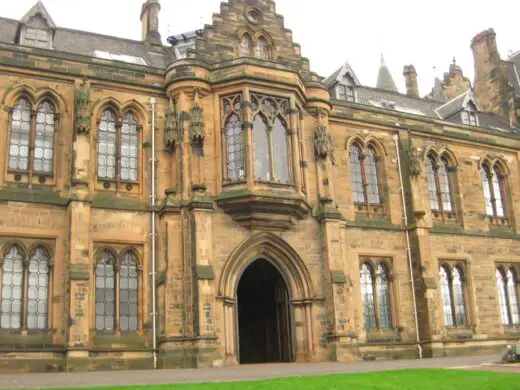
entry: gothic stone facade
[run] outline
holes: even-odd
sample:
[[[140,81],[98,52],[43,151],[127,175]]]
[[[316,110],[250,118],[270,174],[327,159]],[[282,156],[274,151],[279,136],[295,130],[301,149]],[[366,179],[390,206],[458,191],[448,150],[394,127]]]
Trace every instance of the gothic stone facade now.
[[[353,361],[369,357],[387,359],[419,356],[419,345],[425,357],[499,350],[519,339],[517,280],[520,261],[520,134],[510,127],[502,132],[483,125],[485,114],[479,111],[481,126],[361,102],[363,89],[352,75],[352,99],[339,100],[334,88],[313,72],[270,0],[230,0],[201,32],[170,39],[172,46],[162,46],[158,30],[159,1],[149,0],[142,6],[143,41],[137,42],[58,28],[40,2],[21,21],[2,19],[0,50],[0,239],[1,261],[0,369],[9,371],[87,370],[153,368],[155,351],[159,368],[231,365],[244,361],[249,341],[240,329],[240,281],[255,263],[278,274],[277,321],[272,322],[277,339],[258,333],[279,350],[265,361]],[[389,92],[397,98],[440,107],[446,102]],[[152,137],[156,137],[155,177],[152,181]],[[153,248],[151,220],[154,214],[157,235]],[[154,182],[157,195],[155,208],[149,205]],[[154,352],[153,315],[156,313],[156,348]],[[156,265],[155,285],[152,278],[154,256]],[[158,300],[152,308],[152,290]]]

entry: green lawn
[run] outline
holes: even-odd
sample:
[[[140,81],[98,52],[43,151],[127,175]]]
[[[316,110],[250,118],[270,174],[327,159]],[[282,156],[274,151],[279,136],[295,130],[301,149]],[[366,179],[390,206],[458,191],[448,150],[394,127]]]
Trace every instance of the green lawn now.
[[[484,390],[488,389],[507,390],[520,389],[520,376],[516,374],[477,371],[445,370],[405,370],[400,371],[339,375],[291,378],[249,382],[190,384],[155,386],[143,386],[94,388],[98,390],[138,390],[142,389],[151,390],[241,390],[257,389],[304,390],[358,390],[377,390],[381,389],[388,390],[440,390],[449,389],[464,390],[473,389]]]

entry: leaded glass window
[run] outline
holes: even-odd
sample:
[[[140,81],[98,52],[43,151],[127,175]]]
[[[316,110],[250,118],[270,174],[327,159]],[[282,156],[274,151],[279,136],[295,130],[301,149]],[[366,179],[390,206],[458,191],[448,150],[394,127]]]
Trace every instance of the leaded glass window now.
[[[240,46],[240,56],[248,57],[252,55],[252,40],[249,34],[245,33],[242,37],[242,38]]]
[[[465,284],[462,271],[458,266],[451,268],[445,265],[441,267],[439,273],[444,320],[445,327],[463,326],[467,325],[465,289]]]
[[[370,144],[364,151],[357,143],[353,143],[350,147],[350,155],[349,157],[351,178],[354,203],[358,205],[363,205],[367,207],[370,205],[378,205],[382,204],[382,200],[380,191],[379,170],[379,164],[377,155],[374,147]]]
[[[45,101],[38,109],[36,117],[36,130],[35,141],[34,164],[34,172],[53,173],[53,151],[54,143],[55,121],[55,114],[53,106],[49,102]]]
[[[362,297],[363,311],[365,323],[365,328],[370,329],[376,328],[376,316],[374,295],[374,291],[373,276],[372,267],[367,264],[363,264],[361,268],[361,291]]]
[[[450,163],[447,157],[442,155],[439,160],[435,154],[432,153],[428,155],[426,162],[426,168],[428,188],[428,194],[431,210],[436,213],[441,213],[444,217],[444,213],[450,213],[454,212],[453,201],[453,197],[451,185],[451,173]]]
[[[110,109],[105,109],[99,122],[98,147],[98,178],[103,179],[116,179],[116,157],[117,151],[116,140],[117,136],[116,127],[116,114]]]
[[[116,307],[115,294],[115,259],[111,252],[104,250],[101,255],[96,265],[96,297],[95,295],[96,303],[95,309],[96,315],[96,329],[109,331],[114,330],[115,326]]]
[[[120,270],[120,290],[119,294],[120,314],[120,331],[138,331],[138,272],[137,261],[132,252],[126,252],[124,255]]]
[[[124,181],[138,181],[138,124],[134,117],[131,113],[126,113],[121,128],[121,179]]]
[[[9,158],[9,169],[19,171],[19,170],[24,171],[28,169],[29,159],[31,124],[31,110],[28,101],[22,97],[12,111],[11,126],[11,134]]]
[[[378,264],[374,273],[374,268],[370,263],[366,262],[361,265],[360,277],[363,311],[366,329],[382,328],[391,329],[393,325],[392,319],[391,300],[390,274],[386,265],[382,264]]]
[[[46,250],[42,247],[37,247],[29,260],[28,289],[28,316],[27,325],[28,329],[38,329],[42,330],[47,328],[49,283],[49,257]]]
[[[363,173],[361,157],[361,151],[358,145],[354,144],[350,146],[350,168],[351,178],[353,189],[354,204],[365,204],[365,197],[363,179]]]
[[[496,270],[496,275],[498,294],[500,310],[502,322],[505,325],[516,325],[520,324],[517,280],[515,272],[511,268],[507,269],[500,268]]]
[[[500,168],[497,164],[492,165],[484,162],[481,169],[481,177],[486,208],[486,213],[489,217],[502,218],[506,218],[506,209],[504,196],[505,194],[504,187],[505,183],[505,179]]]
[[[2,301],[0,325],[2,329],[20,329],[22,325],[23,302],[24,288],[24,279],[23,252],[16,246],[12,246],[5,254],[3,261],[2,294]]]
[[[253,139],[254,161],[254,172],[256,180],[271,181],[270,168],[270,158],[269,141],[267,129],[267,126],[262,116],[258,114],[254,119],[253,128]]]
[[[27,259],[24,251],[18,245],[12,245],[4,254],[1,293],[1,303],[0,328],[5,329],[43,330],[48,329],[48,306],[50,283],[50,255],[46,248],[38,246],[33,250]]]
[[[24,35],[24,45],[33,47],[49,49],[50,47],[50,35],[49,31],[42,29],[38,28],[26,27]]]
[[[245,179],[244,158],[244,142],[241,115],[241,108],[242,98],[240,94],[223,98],[224,132],[224,141],[226,168],[226,180],[232,182],[236,182]]]
[[[264,60],[268,60],[268,44],[267,40],[263,37],[259,37],[256,44],[256,58]]]
[[[289,99],[266,96],[257,94],[252,94],[253,131],[253,141],[254,175],[255,179],[262,181],[268,181],[287,184],[292,182],[291,166],[290,161],[290,140],[287,125],[289,121]]]

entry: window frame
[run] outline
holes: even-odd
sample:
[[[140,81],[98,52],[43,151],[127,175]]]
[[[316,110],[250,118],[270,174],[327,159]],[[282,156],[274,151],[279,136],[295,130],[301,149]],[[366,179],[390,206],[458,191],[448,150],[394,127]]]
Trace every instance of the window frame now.
[[[129,334],[134,333],[141,334],[143,329],[142,309],[143,299],[141,295],[142,289],[142,278],[143,268],[137,251],[133,248],[125,248],[118,253],[114,248],[103,246],[97,252],[93,272],[94,277],[93,284],[94,295],[92,312],[93,330],[98,333],[119,334]],[[113,297],[113,329],[107,329],[105,325],[103,328],[98,328],[97,323],[97,276],[97,267],[104,253],[107,253],[113,260],[114,296]],[[131,254],[135,263],[136,270],[137,288],[136,290],[137,294],[137,315],[136,313],[137,326],[137,330],[121,330],[121,266],[127,254]]]
[[[271,61],[272,57],[272,53],[273,43],[271,38],[266,33],[262,32],[255,34],[248,29],[247,30],[239,34],[239,38],[238,47],[236,52],[238,57],[251,58],[266,61]],[[246,54],[242,52],[242,47],[244,40],[247,35],[250,40],[250,53]],[[265,57],[259,56],[259,43],[261,40],[265,40]]]
[[[352,192],[354,197],[355,188],[353,173],[352,149],[356,147],[359,152],[359,156],[357,164],[360,170],[361,180],[361,184],[363,188],[363,202],[359,202],[353,201],[354,205],[358,211],[364,211],[370,214],[378,212],[379,207],[384,213],[385,203],[384,191],[382,186],[383,178],[383,160],[378,147],[369,141],[366,145],[356,140],[348,145],[349,160],[349,174],[351,178]],[[370,202],[369,187],[375,183],[369,183],[367,171],[367,158],[369,148],[373,153],[375,162],[376,178],[377,194],[379,201],[378,203]]]
[[[4,262],[8,254],[13,248],[17,248],[18,252],[21,257],[23,276],[22,274],[21,293],[20,324],[20,328],[1,328],[1,321],[0,324],[0,329],[17,332],[46,332],[53,329],[52,318],[52,309],[54,261],[54,254],[46,244],[38,243],[31,246],[28,251],[19,241],[12,241],[7,243],[1,253],[0,262],[0,303],[2,302],[4,275]],[[45,328],[31,328],[28,326],[29,318],[29,290],[30,286],[29,281],[30,272],[29,268],[31,260],[38,249],[43,250],[47,257],[47,290],[46,307],[47,307]],[[0,317],[3,313],[0,306]]]
[[[438,271],[439,285],[441,290],[439,299],[440,299],[443,322],[445,328],[450,329],[465,329],[469,328],[470,320],[467,274],[468,270],[463,262],[458,262],[452,263],[444,262],[439,265]],[[454,272],[456,271],[460,274],[462,301],[464,312],[464,322],[459,321],[457,307],[461,302],[456,300],[456,296],[453,282]],[[447,287],[442,283],[441,274],[441,270],[446,271],[447,283]],[[446,287],[448,289],[449,297],[449,302],[445,302],[442,290]],[[445,311],[446,306],[450,306],[450,311],[449,316],[452,324],[446,324],[446,319],[449,315]]]
[[[480,172],[485,208],[485,214],[486,216],[492,224],[503,225],[509,224],[510,204],[507,197],[508,191],[508,184],[506,170],[502,164],[497,161],[483,161],[480,167],[481,173]],[[494,183],[495,177],[497,181],[499,194],[500,198],[497,198],[496,189]],[[502,211],[503,215],[499,215],[497,201],[500,201]],[[488,201],[491,206],[492,214],[488,211]],[[486,190],[489,191],[489,200],[486,196]]]
[[[26,94],[21,94],[13,100],[13,105],[9,107],[8,124],[8,131],[6,160],[6,169],[8,174],[14,175],[16,181],[21,181],[17,177],[23,175],[27,176],[29,185],[33,183],[33,177],[38,177],[40,185],[45,183],[47,178],[55,178],[57,166],[57,141],[59,137],[60,117],[58,106],[50,96],[44,96],[36,101]],[[16,107],[20,104],[23,99],[30,114],[29,123],[29,134],[27,162],[27,169],[11,168],[10,165],[11,151],[13,136],[13,115]],[[51,161],[52,167],[50,171],[39,171],[34,168],[36,158],[35,155],[37,149],[36,145],[37,135],[37,120],[38,114],[45,104],[49,104],[53,111],[53,122],[52,158]]]
[[[116,188],[119,188],[121,184],[125,184],[131,189],[129,186],[140,184],[143,171],[141,166],[142,158],[141,154],[142,150],[141,143],[143,128],[140,115],[132,109],[125,109],[122,113],[112,105],[108,105],[101,108],[98,113],[98,117],[96,121],[95,166],[95,177],[98,182],[109,183],[116,183]],[[110,111],[113,113],[115,120],[115,173],[113,178],[109,177],[99,177],[99,165],[100,129],[100,125],[103,120],[106,111]],[[136,144],[136,176],[137,180],[125,180],[121,178],[122,167],[121,162],[123,158],[121,151],[122,147],[122,128],[125,123],[125,119],[128,114],[131,114],[135,122],[137,139]]]
[[[500,264],[495,267],[495,275],[500,274],[503,284],[503,290],[505,302],[501,302],[499,285],[497,279],[497,290],[499,306],[499,315],[502,326],[509,327],[520,327],[520,284],[518,276],[518,265],[514,264]],[[513,307],[511,301],[511,292],[509,289],[509,278],[508,273],[511,272],[513,279],[513,292],[515,293],[516,307],[516,321],[513,311]],[[507,324],[504,320],[504,313],[507,317]],[[501,310],[504,308],[506,309],[506,314]]]
[[[439,154],[431,151],[426,154],[426,178],[428,189],[428,199],[431,211],[434,218],[439,220],[443,223],[456,219],[458,208],[456,198],[455,188],[457,168],[451,157],[445,153]],[[446,172],[446,184],[448,188],[448,194],[444,191],[442,182],[441,171],[443,167]],[[436,199],[432,198],[432,192],[429,187],[435,187],[435,191]],[[446,210],[445,205],[448,201],[451,206],[451,210]],[[436,203],[437,209],[432,207],[432,203]],[[433,176],[434,183],[429,180],[433,179],[429,176]],[[429,171],[431,166],[432,172]]]
[[[363,327],[367,332],[378,330],[392,330],[396,328],[396,314],[394,308],[394,300],[393,293],[394,287],[391,263],[385,259],[373,260],[366,257],[362,257],[360,263],[359,269],[361,301],[361,310],[363,318]],[[371,279],[372,293],[371,295],[373,307],[371,308],[374,318],[374,327],[367,327],[367,319],[365,315],[365,298],[361,274],[364,266],[366,266],[368,270]],[[387,295],[388,303],[387,313],[386,314],[389,318],[390,327],[382,326],[382,313],[380,303],[383,300],[379,293],[378,285],[378,270],[379,266],[383,268],[387,277],[388,287]]]
[[[36,27],[26,25],[22,30],[21,38],[20,41],[22,45],[35,48],[44,49],[53,49],[53,37],[52,30],[48,28]],[[47,34],[47,39],[44,41],[37,39],[37,34],[42,31]],[[27,38],[28,30],[35,30],[35,39]],[[37,44],[45,41],[46,45],[39,45]],[[29,44],[28,39],[33,42],[36,44]]]

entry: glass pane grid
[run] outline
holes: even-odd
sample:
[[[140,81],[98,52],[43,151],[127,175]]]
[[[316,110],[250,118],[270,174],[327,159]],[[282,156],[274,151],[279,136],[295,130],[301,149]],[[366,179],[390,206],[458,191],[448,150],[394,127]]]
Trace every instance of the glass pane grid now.
[[[373,280],[371,267],[364,263],[361,267],[360,277],[363,312],[365,324],[365,328],[370,329],[376,328],[375,305]]]
[[[502,184],[500,178],[500,173],[496,167],[495,168],[493,174],[492,181],[493,189],[493,193],[495,200],[495,204],[497,217],[503,218],[505,216],[505,212],[503,198]]]
[[[482,168],[481,173],[481,177],[485,202],[486,210],[486,214],[489,216],[494,216],[494,211],[492,201],[492,194],[489,180],[490,174],[489,168],[485,165]]]
[[[33,167],[36,172],[52,173],[53,169],[53,152],[54,142],[55,122],[54,115],[55,117],[54,109],[49,102],[44,102],[38,109],[36,117],[36,130],[34,156],[34,162]]]
[[[444,322],[445,326],[450,327],[454,326],[454,319],[452,307],[452,298],[450,288],[450,281],[449,270],[444,267],[441,267],[439,277],[440,275],[440,281],[442,304],[443,308]]]
[[[21,251],[14,245],[7,253],[4,259],[2,285],[2,303],[0,319],[0,328],[5,329],[21,329],[23,290],[23,261]]]
[[[452,212],[453,210],[452,197],[450,184],[449,177],[449,165],[447,160],[442,159],[439,171],[439,179],[443,209],[446,212]]]
[[[264,119],[261,115],[257,114],[254,119],[253,130],[254,167],[254,172],[256,180],[271,181],[270,166],[270,160],[269,141],[267,129],[267,125]]]
[[[121,127],[121,159],[120,163],[121,173],[121,179],[125,181],[138,181],[138,141],[137,122],[131,113],[127,113]]]
[[[120,305],[120,331],[138,331],[138,275],[137,264],[132,253],[126,253],[120,269],[120,295],[119,299]]]
[[[377,205],[381,204],[381,203],[378,172],[377,161],[375,153],[373,149],[370,146],[367,151],[367,155],[365,159],[365,165],[367,186],[367,190],[368,200],[369,204],[373,205]]]
[[[455,325],[460,326],[466,325],[466,313],[465,304],[464,289],[462,275],[459,269],[455,267],[452,273],[452,283],[453,295],[455,311]]]
[[[388,329],[392,329],[391,301],[390,296],[390,282],[389,273],[387,269],[383,265],[379,265],[377,269],[376,283],[379,314],[379,321],[380,327]]]
[[[436,175],[435,167],[436,163],[432,157],[428,157],[426,167],[427,165],[427,174],[428,190],[428,194],[430,205],[432,211],[440,211],[440,206],[438,197],[438,193]]]
[[[115,179],[116,175],[116,118],[114,113],[110,110],[105,110],[99,124],[98,156],[98,177],[102,179]]]
[[[29,143],[30,139],[31,117],[31,112],[28,102],[24,99],[20,99],[19,103],[14,107],[12,115],[11,126],[11,135],[9,155],[9,168],[16,170],[28,170]]]
[[[232,114],[226,122],[226,152],[227,172],[228,180],[233,181],[238,181],[244,178],[244,159],[242,127],[242,122],[236,114]]]
[[[115,277],[114,266],[115,262],[113,257],[110,252],[104,250],[96,266],[96,329],[109,331],[114,330],[115,324]]]
[[[27,325],[28,329],[37,329],[42,330],[47,328],[48,294],[48,284],[49,272],[48,263],[49,259],[44,248],[37,248],[30,260],[29,267],[28,290],[28,318]]]
[[[518,301],[517,288],[517,280],[515,275],[511,269],[507,272],[507,294],[509,303],[509,307],[511,322],[514,326],[520,324],[519,305]]]
[[[273,156],[274,173],[277,181],[284,183],[288,183],[291,182],[289,164],[288,139],[287,128],[278,117],[275,120],[272,132]]]
[[[357,145],[352,145],[350,149],[350,166],[352,186],[353,186],[352,190],[354,203],[359,204],[365,204],[365,197],[364,193],[363,184],[362,170],[360,158],[361,151]]]

